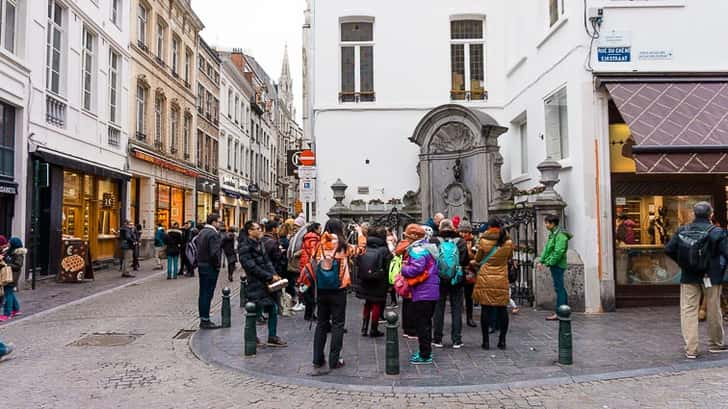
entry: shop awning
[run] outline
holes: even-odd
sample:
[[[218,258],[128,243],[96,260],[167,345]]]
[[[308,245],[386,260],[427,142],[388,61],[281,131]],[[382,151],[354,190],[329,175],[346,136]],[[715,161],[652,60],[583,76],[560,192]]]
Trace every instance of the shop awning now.
[[[226,189],[223,188],[222,191],[225,195],[226,196],[237,199],[239,199],[243,196],[240,193]]]
[[[85,159],[64,153],[57,152],[44,147],[40,147],[33,153],[45,161],[52,164],[66,168],[73,169],[86,173],[106,178],[119,179],[117,180],[127,181],[131,179],[131,174],[124,171]]]
[[[606,86],[622,116],[630,129],[634,143],[632,150],[636,164],[637,173],[728,173],[728,82],[607,82]]]

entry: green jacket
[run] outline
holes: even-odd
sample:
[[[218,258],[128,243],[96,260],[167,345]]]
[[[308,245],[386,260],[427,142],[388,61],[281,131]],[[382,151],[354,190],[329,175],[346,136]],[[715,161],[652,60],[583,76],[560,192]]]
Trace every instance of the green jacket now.
[[[567,256],[568,242],[573,236],[567,232],[561,230],[561,228],[556,228],[549,233],[547,241],[540,258],[542,264],[549,267],[555,266],[567,269]]]

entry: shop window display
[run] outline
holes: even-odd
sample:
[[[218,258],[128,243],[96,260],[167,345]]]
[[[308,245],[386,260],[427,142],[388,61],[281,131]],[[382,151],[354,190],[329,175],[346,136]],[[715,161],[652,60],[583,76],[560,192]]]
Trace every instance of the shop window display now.
[[[692,208],[695,203],[702,201],[712,201],[710,196],[689,196],[646,196],[616,197],[614,235],[616,244],[615,249],[615,268],[617,275],[617,285],[674,285],[680,283],[680,269],[674,261],[665,255],[664,247],[679,226],[689,223],[693,220]]]
[[[161,224],[165,229],[169,229],[174,222],[182,224],[184,216],[184,189],[183,189],[161,184],[157,184],[157,202],[156,225]]]

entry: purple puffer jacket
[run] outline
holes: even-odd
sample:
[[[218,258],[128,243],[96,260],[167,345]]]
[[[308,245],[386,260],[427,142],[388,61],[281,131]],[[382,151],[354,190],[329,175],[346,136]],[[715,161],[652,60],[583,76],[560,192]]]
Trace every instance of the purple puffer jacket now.
[[[429,265],[429,276],[425,281],[415,286],[411,287],[413,302],[424,301],[439,301],[439,280],[437,262],[438,249],[434,244],[426,243],[417,245],[413,245],[408,251],[408,256],[401,269],[401,274],[407,278],[413,278],[419,276]]]

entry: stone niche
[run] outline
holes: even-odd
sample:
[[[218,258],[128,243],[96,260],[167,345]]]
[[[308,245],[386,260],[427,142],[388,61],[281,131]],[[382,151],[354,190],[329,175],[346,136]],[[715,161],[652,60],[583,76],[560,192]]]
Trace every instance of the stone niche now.
[[[503,162],[497,143],[498,136],[506,132],[507,128],[500,126],[490,115],[458,105],[450,104],[433,109],[421,120],[410,139],[420,147],[418,169],[420,184],[418,192],[409,192],[405,197],[405,205],[414,205],[425,220],[439,211],[451,218],[456,215],[477,221],[487,220],[489,206],[498,195],[498,190],[503,184],[500,173],[500,168]]]

